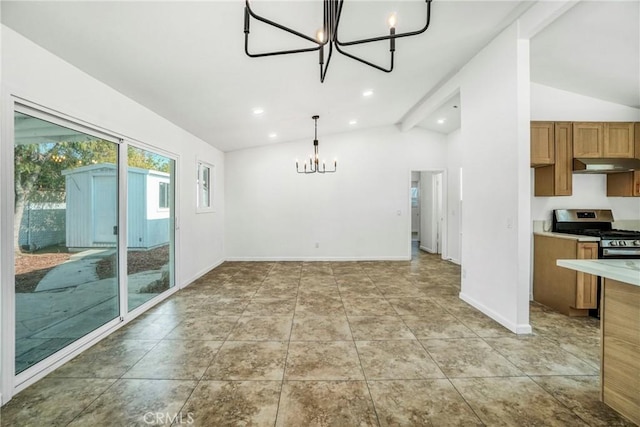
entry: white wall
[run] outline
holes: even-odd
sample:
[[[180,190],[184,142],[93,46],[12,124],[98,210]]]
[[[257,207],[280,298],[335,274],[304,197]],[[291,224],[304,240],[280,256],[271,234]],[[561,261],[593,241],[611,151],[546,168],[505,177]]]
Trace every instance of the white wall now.
[[[218,174],[223,175],[225,154],[196,137],[34,44],[7,27],[3,26],[3,54],[2,61],[4,98],[12,94],[118,133],[179,156],[178,165],[177,187],[179,208],[177,212],[180,226],[180,264],[178,282],[184,285],[224,258],[223,244],[224,206],[215,214],[195,215],[195,192],[196,156],[217,166]],[[224,179],[217,179],[216,186],[218,204],[224,203]],[[5,120],[12,120],[13,111],[4,111]],[[201,242],[207,242],[206,251],[202,250]],[[12,141],[3,141],[3,152],[6,146]]]
[[[338,259],[410,259],[410,186],[412,170],[444,169],[446,156],[445,137],[440,134],[421,129],[403,133],[393,126],[327,136],[319,135],[320,158],[338,159],[338,172],[334,174],[321,174],[302,175],[295,172],[295,159],[304,160],[312,150],[312,139],[226,153],[226,247],[228,259]]]
[[[177,214],[180,227],[177,258],[178,264],[177,285],[185,285],[224,259],[223,233],[224,223],[224,154],[211,146],[142,106],[34,44],[9,28],[2,25],[2,125],[13,122],[13,114],[10,94],[14,95],[110,131],[142,142],[157,149],[173,153],[179,157],[177,182],[178,204]],[[219,211],[214,214],[195,214],[195,198],[196,156],[218,166],[219,179],[215,181]],[[11,236],[13,207],[8,205],[12,202],[12,179],[7,173],[8,156],[3,155],[1,211],[2,236]],[[0,142],[2,153],[8,153],[13,142],[11,136],[4,133]],[[3,243],[2,264],[12,259],[10,246]],[[4,400],[11,384],[9,376],[2,377],[2,390]],[[8,284],[13,282],[3,267],[3,291],[8,292]],[[7,319],[7,307],[2,307],[3,327]]]
[[[461,69],[461,128],[464,208],[462,214],[464,234],[462,250],[463,276],[460,297],[516,333],[527,333],[531,331],[529,323],[529,271],[531,231],[530,210],[529,133],[529,108],[528,41],[518,40],[518,27],[516,23],[504,31]]]
[[[548,121],[640,121],[640,110],[538,84],[531,83],[531,120]],[[532,220],[551,220],[552,209],[577,208],[612,209],[615,220],[640,220],[640,201],[636,198],[606,196],[606,175],[595,175],[573,174],[573,196],[551,197],[532,197]]]
[[[461,221],[460,212],[461,208],[460,191],[460,170],[462,166],[462,137],[460,129],[447,135],[447,167],[448,191],[446,195],[447,216],[448,258],[453,262],[460,264],[461,260]]]

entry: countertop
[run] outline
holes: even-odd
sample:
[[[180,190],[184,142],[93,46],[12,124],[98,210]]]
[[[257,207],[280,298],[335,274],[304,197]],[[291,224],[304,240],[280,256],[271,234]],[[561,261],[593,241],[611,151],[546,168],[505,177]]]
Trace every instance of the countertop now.
[[[594,275],[615,280],[640,287],[640,260],[610,259],[586,260],[564,259],[560,259],[555,262],[559,266]]]
[[[550,232],[539,231],[534,233],[534,235],[538,235],[543,236],[559,238],[565,239],[576,240],[580,242],[599,242],[601,238],[590,236],[580,235],[576,235],[564,233]]]

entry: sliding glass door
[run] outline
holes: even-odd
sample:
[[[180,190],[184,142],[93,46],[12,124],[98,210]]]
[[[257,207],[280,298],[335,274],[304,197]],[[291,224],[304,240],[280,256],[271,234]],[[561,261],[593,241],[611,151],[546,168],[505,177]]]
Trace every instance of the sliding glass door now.
[[[127,152],[128,161],[127,184],[127,264],[128,310],[131,311],[170,288],[174,286],[174,202],[175,160],[145,149],[129,146]]]
[[[14,218],[15,288],[15,374],[20,373],[119,316],[118,247],[118,143],[19,112],[14,112],[14,187],[15,195]]]

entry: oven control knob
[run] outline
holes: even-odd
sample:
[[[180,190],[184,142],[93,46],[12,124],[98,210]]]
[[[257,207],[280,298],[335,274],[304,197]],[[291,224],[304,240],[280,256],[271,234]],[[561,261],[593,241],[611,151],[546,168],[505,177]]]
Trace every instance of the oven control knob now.
[[[618,241],[618,246],[626,246],[626,242],[624,241]]]
[[[612,246],[618,246],[618,242],[616,241],[611,241],[610,244]]]
[[[640,240],[636,240],[633,242],[633,246],[640,246]]]

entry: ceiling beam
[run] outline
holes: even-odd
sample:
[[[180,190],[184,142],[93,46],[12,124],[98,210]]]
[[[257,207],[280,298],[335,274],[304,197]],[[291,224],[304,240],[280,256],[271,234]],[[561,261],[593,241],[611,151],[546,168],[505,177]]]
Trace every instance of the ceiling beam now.
[[[568,0],[548,1],[537,1],[533,6],[524,3],[515,9],[500,25],[505,28],[517,20],[520,39],[531,39],[555,20],[577,4],[580,0],[566,1]],[[412,107],[400,121],[399,127],[402,132],[407,132],[439,108],[448,100],[458,92],[460,87],[459,74],[446,77],[441,83],[425,95],[422,100]],[[463,105],[461,100],[461,109]]]
[[[457,94],[460,88],[459,74],[457,72],[455,75],[445,78],[443,83],[432,90],[403,117],[399,124],[401,132],[407,132],[443,105],[447,101]]]

